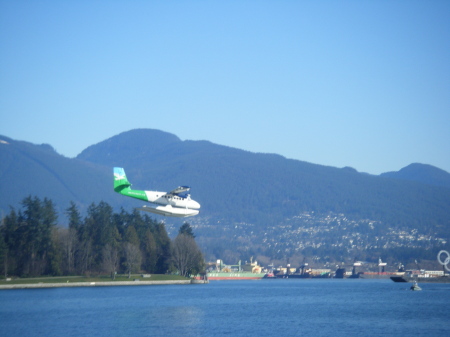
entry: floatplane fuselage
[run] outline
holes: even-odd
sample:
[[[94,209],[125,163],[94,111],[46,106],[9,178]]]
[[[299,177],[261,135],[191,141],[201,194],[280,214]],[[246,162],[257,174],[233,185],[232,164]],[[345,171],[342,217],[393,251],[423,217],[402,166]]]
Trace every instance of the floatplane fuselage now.
[[[186,186],[181,186],[169,192],[135,190],[131,189],[131,184],[127,178],[123,168],[115,167],[114,170],[114,191],[123,195],[145,201],[151,204],[148,206],[144,206],[137,209],[161,215],[176,217],[185,217],[194,216],[199,214],[200,204],[194,200],[191,199],[189,194],[185,194],[191,189]]]

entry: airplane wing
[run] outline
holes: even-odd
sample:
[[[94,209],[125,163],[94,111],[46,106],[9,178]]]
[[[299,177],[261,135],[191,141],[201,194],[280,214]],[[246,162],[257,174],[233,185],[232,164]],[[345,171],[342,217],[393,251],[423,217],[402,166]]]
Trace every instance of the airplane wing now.
[[[190,187],[186,186],[179,186],[179,187],[167,193],[169,195],[179,195],[181,193],[186,192],[190,190]]]

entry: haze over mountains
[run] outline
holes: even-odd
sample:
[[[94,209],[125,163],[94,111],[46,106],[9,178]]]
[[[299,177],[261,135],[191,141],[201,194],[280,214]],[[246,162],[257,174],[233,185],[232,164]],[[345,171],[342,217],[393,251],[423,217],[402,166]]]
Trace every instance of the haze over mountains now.
[[[285,158],[275,154],[253,153],[204,141],[182,141],[175,135],[158,130],[138,129],[122,133],[87,148],[75,158],[67,158],[56,153],[50,145],[37,145],[0,136],[0,210],[5,214],[9,212],[9,205],[19,209],[21,200],[30,194],[55,201],[62,220],[64,211],[73,200],[83,212],[92,202],[105,201],[118,210],[121,206],[128,210],[142,206],[142,201],[124,197],[114,193],[112,167],[123,166],[134,189],[168,191],[180,185],[191,186],[192,197],[202,205],[201,212],[197,217],[185,219],[196,225],[201,236],[216,236],[210,233],[219,232],[223,238],[223,226],[252,228],[252,232],[266,231],[270,228],[283,226],[306,214],[317,216],[333,214],[343,214],[345,218],[357,221],[372,221],[382,224],[382,228],[399,228],[414,229],[448,242],[450,227],[450,174],[433,166],[421,164],[412,164],[397,172],[391,172],[376,176],[358,172],[351,168],[334,168]],[[180,223],[170,218],[162,218],[168,224]]]

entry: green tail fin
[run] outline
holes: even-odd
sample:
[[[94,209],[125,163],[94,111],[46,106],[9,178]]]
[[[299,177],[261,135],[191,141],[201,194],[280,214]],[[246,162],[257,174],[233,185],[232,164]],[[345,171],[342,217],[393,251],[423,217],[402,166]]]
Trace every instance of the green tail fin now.
[[[131,186],[131,184],[127,179],[125,172],[123,168],[115,167],[114,168],[114,190],[120,194],[122,190]]]
[[[131,184],[126,177],[124,169],[122,168],[115,167],[114,170],[114,191],[123,195],[134,198],[146,201],[148,201],[147,195],[145,191],[137,190],[133,190],[130,188]]]

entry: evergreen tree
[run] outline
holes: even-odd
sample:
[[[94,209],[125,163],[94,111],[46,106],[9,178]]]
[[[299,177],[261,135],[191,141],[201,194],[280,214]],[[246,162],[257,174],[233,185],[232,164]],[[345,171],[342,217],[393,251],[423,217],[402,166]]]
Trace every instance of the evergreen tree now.
[[[156,273],[165,273],[168,271],[170,264],[171,252],[170,248],[171,242],[169,237],[166,231],[163,223],[158,223],[153,226],[153,233],[157,246],[156,253],[157,257],[156,268]]]
[[[23,265],[22,273],[26,275],[31,275],[35,276],[45,274],[57,274],[56,265],[53,260],[57,258],[52,234],[53,230],[56,225],[57,217],[55,209],[52,201],[45,198],[43,202],[37,197],[28,196],[22,202],[24,209],[21,226],[24,243],[22,247],[23,257],[22,261]]]
[[[103,248],[108,244],[113,246],[117,245],[117,241],[119,240],[113,219],[113,211],[110,205],[102,201],[97,205],[91,204],[88,210],[88,214],[84,222],[84,231],[82,239],[84,241],[85,258],[88,258],[87,262],[91,262],[87,264],[88,269],[97,270],[95,271],[101,270],[101,267],[103,259]]]
[[[145,233],[142,242],[143,261],[142,268],[146,271],[150,273],[156,273],[157,256],[157,249],[156,242],[152,233],[150,229],[148,228]]]
[[[130,279],[131,273],[138,271],[142,260],[142,256],[140,250],[140,242],[135,229],[134,226],[131,225],[127,227],[125,234],[124,247],[124,255],[125,259],[124,264],[128,273]]]
[[[54,203],[50,199],[44,198],[42,209],[42,219],[45,239],[43,241],[42,249],[45,250],[41,253],[47,258],[47,262],[45,274],[54,275],[61,275],[61,251],[58,246],[56,223],[57,224],[58,217],[56,212]]]
[[[9,274],[16,274],[17,258],[18,249],[20,238],[18,231],[18,216],[14,208],[11,208],[10,214],[3,219],[3,223],[1,229],[3,239],[5,243],[4,268],[4,273],[6,277]]]
[[[72,200],[70,203],[70,207],[66,209],[66,214],[68,217],[69,221],[69,225],[68,227],[75,230],[75,231],[79,231],[80,228],[82,224],[82,218],[78,209],[76,205]]]
[[[4,234],[3,227],[4,227],[3,224],[0,228],[0,270],[2,270],[2,273],[5,277],[6,279],[7,275],[7,259],[8,249],[6,243],[4,239]]]
[[[195,234],[194,236],[192,228],[188,222],[184,222],[182,226],[181,226],[179,230],[179,234],[183,234],[189,236],[193,238],[195,238]]]
[[[21,246],[21,250],[19,253],[21,257],[21,267],[20,274],[25,275],[37,275],[42,274],[42,268],[38,268],[38,253],[39,247],[43,239],[43,233],[42,228],[40,228],[40,215],[41,202],[37,197],[33,198],[29,196],[22,201],[22,205],[24,209],[23,216],[19,217],[19,221],[20,225],[19,229],[21,233],[24,242]]]
[[[139,247],[140,243],[136,230],[134,226],[128,226],[125,232],[125,236],[124,241],[132,244]]]
[[[49,251],[48,256],[47,274],[55,276],[62,275],[62,268],[63,254],[62,247],[59,240],[58,234],[58,229],[54,228],[52,231],[52,239]]]

